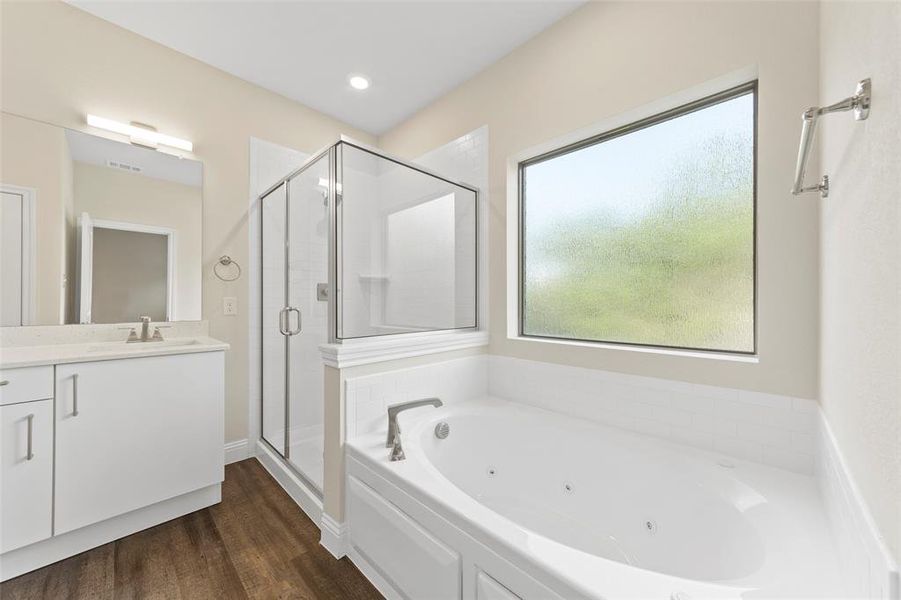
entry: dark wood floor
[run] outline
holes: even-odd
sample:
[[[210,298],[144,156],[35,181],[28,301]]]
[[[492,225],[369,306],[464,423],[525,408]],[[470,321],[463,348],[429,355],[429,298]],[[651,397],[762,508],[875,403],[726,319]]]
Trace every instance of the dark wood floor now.
[[[227,466],[220,504],[143,531],[0,584],[0,596],[3,600],[22,599],[151,599],[220,600],[245,598],[314,599],[381,599],[380,595],[347,558],[337,561],[319,543],[319,530],[257,462],[251,459]]]

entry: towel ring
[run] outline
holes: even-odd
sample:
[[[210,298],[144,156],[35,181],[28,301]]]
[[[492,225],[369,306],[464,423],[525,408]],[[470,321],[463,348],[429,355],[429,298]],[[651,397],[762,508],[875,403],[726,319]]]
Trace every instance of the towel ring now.
[[[213,271],[217,278],[226,282],[231,282],[235,281],[241,277],[242,271],[240,265],[230,257],[227,255],[222,255],[213,266]],[[220,272],[220,268],[226,268],[234,266],[236,270],[233,277],[224,276]]]

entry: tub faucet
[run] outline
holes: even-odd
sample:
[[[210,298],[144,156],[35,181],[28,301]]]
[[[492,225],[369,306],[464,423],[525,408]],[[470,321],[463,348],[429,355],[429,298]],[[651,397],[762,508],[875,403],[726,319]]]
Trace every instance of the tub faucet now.
[[[443,405],[442,401],[437,398],[426,398],[422,399],[400,403],[389,406],[387,410],[388,414],[388,431],[386,443],[386,447],[392,448],[390,459],[392,461],[404,460],[405,456],[402,447],[400,435],[400,429],[397,419],[400,412],[410,409],[428,405],[433,406],[437,408]]]

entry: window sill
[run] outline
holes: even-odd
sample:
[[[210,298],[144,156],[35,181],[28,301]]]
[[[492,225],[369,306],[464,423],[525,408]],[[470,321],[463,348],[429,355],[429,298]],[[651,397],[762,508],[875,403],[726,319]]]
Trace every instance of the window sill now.
[[[759,364],[759,355],[696,350],[688,350],[669,348],[640,346],[625,344],[617,344],[536,337],[517,335],[507,335],[508,339],[520,342],[556,345],[560,346],[597,349],[675,357],[755,364]]]

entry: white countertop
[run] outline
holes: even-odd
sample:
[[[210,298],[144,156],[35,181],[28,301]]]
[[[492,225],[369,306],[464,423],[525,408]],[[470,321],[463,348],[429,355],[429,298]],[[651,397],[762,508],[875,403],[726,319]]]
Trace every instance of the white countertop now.
[[[193,336],[168,339],[162,342],[145,342],[127,343],[123,341],[99,341],[68,344],[58,344],[4,347],[0,349],[0,368],[5,369],[36,366],[108,360],[154,356],[182,354],[228,350],[230,346],[226,343],[207,336]]]

